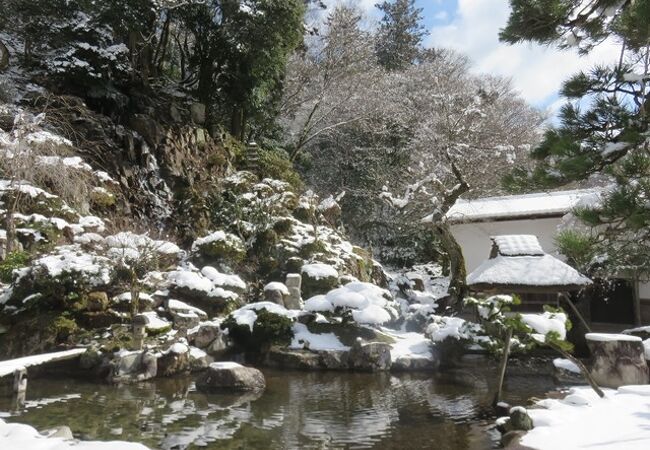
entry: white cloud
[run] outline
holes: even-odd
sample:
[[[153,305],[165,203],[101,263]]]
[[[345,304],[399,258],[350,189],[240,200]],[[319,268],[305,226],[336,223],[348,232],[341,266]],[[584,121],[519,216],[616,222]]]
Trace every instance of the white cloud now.
[[[515,86],[528,101],[543,107],[554,100],[563,81],[578,70],[588,68],[599,62],[615,61],[620,48],[611,44],[603,44],[587,57],[579,57],[575,51],[560,51],[556,49],[532,44],[506,45],[498,41],[498,31],[506,24],[509,13],[509,5],[507,0],[458,0],[458,7],[453,20],[450,24],[433,27],[427,45],[451,48],[461,51],[473,59],[475,71],[502,75],[512,78]]]

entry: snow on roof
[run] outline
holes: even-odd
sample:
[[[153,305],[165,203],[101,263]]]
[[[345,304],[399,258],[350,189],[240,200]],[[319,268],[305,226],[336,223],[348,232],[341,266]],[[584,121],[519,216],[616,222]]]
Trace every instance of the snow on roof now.
[[[471,273],[467,277],[467,285],[475,289],[479,289],[487,287],[538,287],[572,290],[590,284],[590,280],[568,265],[548,254],[538,256],[499,256],[485,261]]]
[[[531,256],[539,256],[545,253],[540,245],[536,236],[532,235],[500,235],[491,237],[492,240],[497,248],[498,254],[505,256],[522,256],[526,255]]]
[[[562,216],[568,213],[579,203],[583,206],[591,202],[598,202],[600,189],[580,189],[575,190],[552,192],[545,192],[529,194],[485,198],[472,200],[459,199],[446,215],[447,219],[452,223],[462,223],[498,220],[508,220],[544,216],[549,217]]]

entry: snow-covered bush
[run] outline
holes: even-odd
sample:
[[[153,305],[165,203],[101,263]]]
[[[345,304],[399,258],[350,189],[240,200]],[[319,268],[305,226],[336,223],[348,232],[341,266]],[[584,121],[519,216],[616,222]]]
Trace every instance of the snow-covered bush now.
[[[218,262],[233,263],[238,263],[245,257],[246,253],[243,241],[238,237],[233,234],[218,230],[204,237],[195,240],[192,246],[192,253],[206,260]]]
[[[350,282],[343,286],[330,291],[326,294],[313,296],[306,301],[304,308],[307,311],[321,314],[327,317],[340,318],[343,323],[353,322],[364,325],[379,325],[386,324],[397,319],[399,315],[398,306],[388,291],[370,283],[358,282]]]

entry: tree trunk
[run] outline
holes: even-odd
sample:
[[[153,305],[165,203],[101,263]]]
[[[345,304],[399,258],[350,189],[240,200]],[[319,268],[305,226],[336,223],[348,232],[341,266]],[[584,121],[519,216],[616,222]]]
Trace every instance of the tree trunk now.
[[[5,44],[1,41],[0,42],[0,71],[2,71],[8,68],[9,64],[9,51]]]
[[[495,397],[493,404],[495,405],[501,401],[503,386],[511,344],[512,333],[512,329],[508,327],[503,351],[499,368],[499,374],[497,391]]]
[[[633,285],[632,287],[633,297],[634,319],[634,326],[638,327],[642,325],[641,309],[641,304],[639,292],[639,282],[638,277],[634,277],[632,281]]]
[[[604,393],[599,387],[591,375],[588,370],[581,361],[566,351],[558,347],[550,345],[564,357],[572,362],[580,369],[581,373],[595,392],[602,398],[604,397]]]
[[[6,235],[5,250],[5,257],[8,257],[10,253],[14,251],[14,245],[16,233],[15,225],[14,214],[13,208],[8,208],[5,214],[6,215],[5,220]]]
[[[443,222],[435,225],[435,230],[441,242],[443,248],[449,258],[450,269],[449,273],[450,281],[448,292],[450,299],[450,305],[457,311],[461,311],[464,298],[467,296],[468,291],[466,283],[466,278],[467,274],[466,270],[465,261],[462,249],[451,232],[447,223]]]
[[[564,300],[569,306],[576,316],[577,316],[581,323],[584,327],[587,333],[591,333],[591,329],[581,313],[580,312],[575,305],[568,296],[567,294],[563,293],[559,294],[558,294],[560,298]]]
[[[230,131],[231,135],[241,141],[243,132],[243,109],[236,105],[233,109],[231,117],[231,127]]]

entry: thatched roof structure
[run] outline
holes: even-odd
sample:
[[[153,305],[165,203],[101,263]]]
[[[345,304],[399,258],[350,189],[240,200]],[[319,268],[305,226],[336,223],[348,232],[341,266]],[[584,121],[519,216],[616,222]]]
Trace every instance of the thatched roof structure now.
[[[503,235],[491,237],[493,244],[491,256],[467,276],[467,283],[471,290],[489,292],[528,293],[555,293],[579,290],[592,283],[590,279],[580,273],[573,268],[543,251],[535,235]]]

